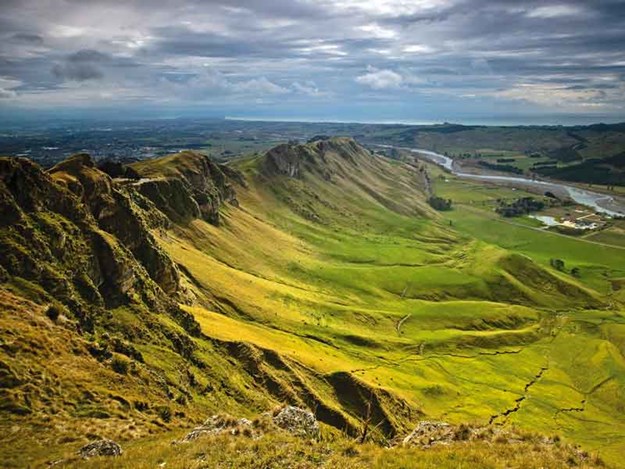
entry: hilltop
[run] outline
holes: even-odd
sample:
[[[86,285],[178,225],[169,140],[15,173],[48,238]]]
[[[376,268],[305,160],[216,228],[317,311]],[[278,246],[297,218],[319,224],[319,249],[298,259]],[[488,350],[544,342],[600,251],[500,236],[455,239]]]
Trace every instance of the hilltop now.
[[[426,453],[424,448],[397,450],[397,464],[416,458],[450,465],[456,459],[500,466],[513,459],[520,465],[599,464],[596,460],[551,438],[554,433],[591,451],[602,449],[601,456],[611,463],[622,448],[625,423],[619,416],[625,366],[622,355],[622,298],[606,295],[607,276],[573,278],[524,253],[486,242],[459,230],[426,203],[432,184],[426,166],[390,160],[372,153],[348,137],[318,138],[303,144],[285,144],[223,164],[192,150],[118,167],[98,166],[88,154],[77,154],[47,170],[24,158],[0,158],[0,295],[2,299],[1,399],[4,465],[39,464],[65,457],[95,437],[111,438],[130,448],[119,464],[128,466],[149,447],[145,466],[167,460],[170,467],[184,466],[198,445],[173,449],[169,443],[218,412],[251,419],[282,404],[313,410],[325,439],[312,446],[270,430],[265,440],[229,440],[213,435],[240,457],[252,446],[267,456],[276,440],[294,452],[293,463],[378,464],[382,446],[396,445],[424,419],[509,431],[517,426],[521,436],[501,436],[499,445],[464,443]],[[527,461],[507,441],[522,439],[537,452]],[[595,267],[617,275],[619,267],[609,264]],[[359,439],[368,443],[350,450]],[[575,418],[582,411],[589,421]]]

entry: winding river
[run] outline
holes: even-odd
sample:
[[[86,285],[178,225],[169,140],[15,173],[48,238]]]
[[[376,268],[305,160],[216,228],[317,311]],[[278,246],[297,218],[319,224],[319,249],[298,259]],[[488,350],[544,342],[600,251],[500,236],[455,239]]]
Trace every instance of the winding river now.
[[[592,208],[598,212],[613,216],[625,216],[625,199],[583,189],[563,183],[536,179],[532,179],[520,176],[509,176],[489,174],[476,174],[463,172],[457,169],[452,158],[428,150],[403,147],[393,147],[403,150],[409,151],[420,157],[438,165],[455,175],[462,178],[506,184],[523,189],[532,189],[544,192],[550,191],[556,194],[566,194],[573,200],[578,203]],[[388,148],[394,148],[387,145],[379,145]]]

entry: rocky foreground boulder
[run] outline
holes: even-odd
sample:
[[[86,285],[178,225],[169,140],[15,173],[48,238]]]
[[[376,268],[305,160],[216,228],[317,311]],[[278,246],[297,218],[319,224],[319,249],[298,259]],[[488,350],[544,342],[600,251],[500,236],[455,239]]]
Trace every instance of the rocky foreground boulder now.
[[[491,425],[485,426],[461,424],[455,425],[439,421],[420,421],[411,433],[404,438],[402,442],[402,446],[415,446],[423,448],[427,448],[437,445],[444,445],[458,442],[471,441],[479,441],[514,443],[525,441],[551,445],[559,442],[559,438],[549,438],[542,435],[535,435],[530,433],[518,431],[513,428],[503,428]]]
[[[104,439],[91,442],[80,449],[78,454],[85,459],[98,456],[122,456],[123,451],[120,445],[111,440]]]
[[[255,438],[259,437],[262,433],[260,426],[257,422],[253,422],[245,418],[237,419],[228,415],[214,415],[205,421],[202,425],[195,428],[182,439],[181,442],[189,442],[203,436],[214,435],[225,433],[230,434],[234,436],[239,435],[243,435]]]
[[[273,415],[273,422],[279,427],[296,436],[308,438],[318,438],[320,433],[319,424],[314,415],[310,411],[293,406],[286,406]]]
[[[320,433],[319,423],[311,411],[293,406],[285,406],[263,414],[258,418],[252,421],[245,418],[238,418],[221,414],[212,416],[201,425],[195,428],[178,442],[189,442],[203,436],[223,434],[229,434],[234,436],[241,435],[253,438],[260,438],[268,431],[281,429],[297,437],[315,439],[319,437]]]

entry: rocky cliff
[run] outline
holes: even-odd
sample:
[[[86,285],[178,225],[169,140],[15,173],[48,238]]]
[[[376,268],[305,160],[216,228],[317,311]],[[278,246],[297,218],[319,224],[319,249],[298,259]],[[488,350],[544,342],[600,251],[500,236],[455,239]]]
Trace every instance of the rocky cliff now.
[[[306,171],[318,173],[328,178],[335,172],[345,171],[345,164],[352,166],[357,166],[361,163],[365,163],[370,156],[370,152],[350,138],[335,137],[333,138],[312,140],[306,144],[284,144],[274,147],[265,154],[263,166],[264,172],[268,175],[284,175],[294,178],[301,177],[302,173]]]
[[[137,179],[114,179],[99,169],[88,154],[77,154],[46,171],[31,161],[23,158],[0,158],[0,280],[30,291],[40,301],[53,303],[70,317],[75,317],[83,329],[91,330],[98,315],[104,310],[136,302],[156,311],[175,311],[176,316],[185,316],[171,299],[181,299],[180,271],[157,243],[150,229],[169,227],[173,223],[201,217],[215,224],[219,222],[219,209],[224,202],[238,203],[229,175],[237,177],[236,171],[225,169],[198,153],[186,152],[162,159],[137,165]]]
[[[407,165],[398,168],[348,137],[315,138],[303,144],[291,143],[279,145],[265,153],[259,160],[259,176],[264,184],[273,191],[297,213],[308,219],[324,223],[333,215],[326,210],[346,218],[352,210],[349,206],[341,207],[348,195],[360,200],[371,200],[389,210],[410,216],[429,217],[434,214],[423,202],[427,183],[424,172]],[[358,215],[355,221],[362,220],[363,216]]]
[[[222,202],[237,202],[229,176],[237,175],[196,154],[187,161],[181,156],[165,160],[168,164],[161,175],[153,168],[147,180],[126,167],[97,167],[89,154],[76,154],[47,171],[26,158],[0,158],[0,350],[0,432],[7,434],[9,427],[20,429],[2,449],[15,448],[19,462],[24,451],[33,458],[39,439],[44,446],[58,438],[75,438],[79,428],[100,434],[105,419],[112,433],[155,431],[176,417],[183,418],[191,393],[202,396],[211,389],[205,379],[196,378],[199,369],[207,369],[204,341],[199,352],[200,325],[179,305],[190,298],[176,264],[159,245],[155,237],[184,218],[202,217],[216,223]],[[179,176],[172,175],[171,159],[181,166]],[[219,376],[221,368],[211,374]],[[154,160],[155,168],[162,162]]]
[[[148,220],[154,220],[154,212],[148,202],[128,186],[115,184],[112,178],[96,168],[94,163],[88,155],[78,154],[57,165],[48,171],[54,181],[58,182],[66,187],[83,202],[100,229],[116,237],[132,254],[165,293],[172,294],[178,290],[179,274],[173,263],[157,245],[149,230]],[[165,226],[166,222],[163,216],[158,223]]]
[[[171,219],[177,222],[185,222],[195,218],[201,218],[215,225],[219,224],[219,209],[226,202],[234,205],[238,204],[232,182],[245,184],[240,175],[234,170],[224,165],[217,164],[205,155],[191,151],[185,151],[161,159],[139,162],[131,166],[141,179],[133,185],[137,191],[155,203],[157,207]]]

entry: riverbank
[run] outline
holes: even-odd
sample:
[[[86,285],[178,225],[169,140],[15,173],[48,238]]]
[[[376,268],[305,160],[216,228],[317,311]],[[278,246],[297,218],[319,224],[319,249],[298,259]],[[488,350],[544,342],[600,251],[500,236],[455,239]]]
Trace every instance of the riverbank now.
[[[592,191],[574,185],[549,180],[533,179],[521,176],[508,176],[479,170],[473,167],[471,172],[461,169],[453,159],[441,154],[427,150],[404,147],[393,147],[385,145],[379,145],[384,148],[394,148],[407,151],[419,158],[434,163],[458,177],[494,183],[542,194],[549,191],[560,197],[565,196],[569,197],[577,203],[590,207],[599,212],[612,216],[625,216],[625,198]]]

